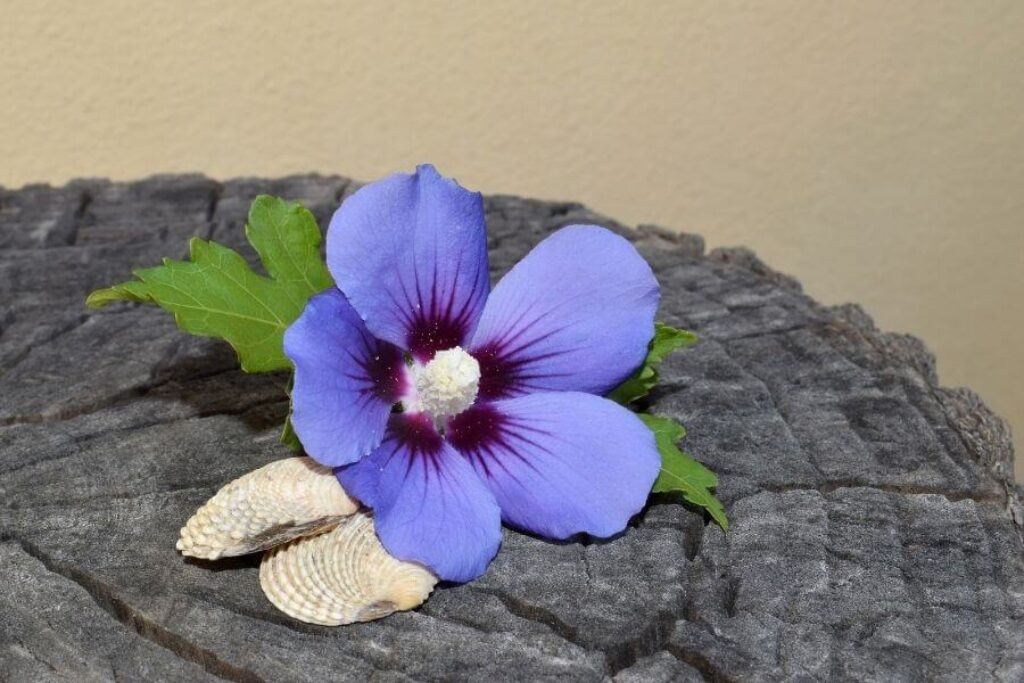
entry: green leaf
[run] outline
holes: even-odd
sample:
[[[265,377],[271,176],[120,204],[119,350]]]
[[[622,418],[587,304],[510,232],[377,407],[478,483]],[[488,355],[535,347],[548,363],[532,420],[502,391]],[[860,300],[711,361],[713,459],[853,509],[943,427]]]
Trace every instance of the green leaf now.
[[[144,303],[152,303],[144,283],[137,281],[130,281],[112,287],[93,291],[87,296],[86,304],[89,308],[98,309],[110,303],[117,301],[132,301]]]
[[[303,450],[302,444],[293,428],[292,419],[292,412],[290,408],[279,439],[280,442],[292,451],[299,452]]]
[[[697,336],[691,332],[655,322],[655,335],[650,345],[646,363],[652,365],[658,365],[671,353],[680,348],[691,346],[697,342]]]
[[[259,255],[262,263],[272,279],[296,297],[296,301],[302,308],[311,295],[326,289],[334,284],[320,253],[321,234],[314,215],[296,202],[289,202],[265,195],[257,196],[251,206],[245,232],[247,238]]]
[[[294,428],[292,420],[293,412],[293,404],[291,399],[294,383],[294,372],[289,379],[287,387],[287,392],[289,396],[289,410],[279,438],[280,442],[294,452],[300,452],[304,449]]]
[[[685,434],[685,429],[677,421],[666,417],[647,414],[638,414],[640,418],[655,435],[657,446],[662,459],[662,468],[652,490],[656,493],[679,492],[687,502],[706,509],[712,517],[724,530],[728,530],[728,521],[723,506],[709,490],[718,484],[716,475],[700,463],[679,449],[676,444]]]
[[[658,383],[658,375],[657,366],[671,353],[677,349],[690,346],[696,343],[697,337],[691,332],[655,322],[655,333],[649,345],[648,354],[640,368],[628,379],[610,393],[608,398],[625,405],[646,396]]]
[[[283,332],[299,316],[310,296],[333,284],[320,255],[321,235],[313,215],[299,204],[261,195],[251,206],[246,235],[258,254],[270,278],[254,273],[242,256],[227,247],[197,238],[190,241],[190,261],[164,260],[164,265],[135,271],[136,280],[95,291],[87,298],[87,306],[98,308],[119,300],[154,303],[173,314],[178,325],[191,334],[220,338],[231,343],[245,372],[262,372],[290,368],[291,364],[282,351]]]

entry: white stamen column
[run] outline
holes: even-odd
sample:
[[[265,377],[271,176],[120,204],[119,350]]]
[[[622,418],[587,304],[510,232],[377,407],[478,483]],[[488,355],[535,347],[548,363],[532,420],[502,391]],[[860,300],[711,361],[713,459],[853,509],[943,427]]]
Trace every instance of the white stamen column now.
[[[459,346],[438,352],[430,362],[413,370],[414,385],[418,401],[418,408],[438,419],[458,414],[470,406],[476,398],[479,386],[480,368],[478,361]]]

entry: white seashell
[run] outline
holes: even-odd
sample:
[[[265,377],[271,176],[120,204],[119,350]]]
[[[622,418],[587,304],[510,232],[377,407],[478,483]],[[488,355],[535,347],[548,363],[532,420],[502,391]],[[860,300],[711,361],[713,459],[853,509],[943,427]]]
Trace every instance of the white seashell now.
[[[320,465],[306,457],[295,457],[273,462],[227,484],[193,515],[182,529],[176,547],[185,555],[205,559],[242,555],[267,549],[298,537],[320,532],[336,524],[357,510],[359,505],[349,498],[329,468]]]
[[[301,621],[325,625],[339,625],[378,619],[397,611],[409,610],[423,603],[434,588],[437,578],[423,566],[398,560],[387,553],[376,537],[371,516],[365,512],[359,512],[341,523],[336,529],[316,536],[299,539],[266,552],[260,567],[260,584],[269,600],[280,610]]]

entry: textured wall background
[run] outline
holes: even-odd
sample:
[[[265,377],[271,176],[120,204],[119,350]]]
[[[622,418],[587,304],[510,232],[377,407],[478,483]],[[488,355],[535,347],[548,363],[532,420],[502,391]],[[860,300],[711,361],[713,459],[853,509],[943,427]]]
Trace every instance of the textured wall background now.
[[[367,179],[429,159],[473,188],[545,197],[578,199],[629,222],[654,222],[704,234],[712,245],[746,243],[774,266],[797,274],[813,295],[828,302],[859,301],[885,327],[922,335],[937,353],[944,382],[971,385],[1024,434],[1024,71],[1024,2],[690,2],[667,0],[628,3],[250,2],[26,2],[0,1],[0,183],[59,182],[81,175],[135,178],[156,172],[199,171],[218,177],[316,171],[344,173]]]

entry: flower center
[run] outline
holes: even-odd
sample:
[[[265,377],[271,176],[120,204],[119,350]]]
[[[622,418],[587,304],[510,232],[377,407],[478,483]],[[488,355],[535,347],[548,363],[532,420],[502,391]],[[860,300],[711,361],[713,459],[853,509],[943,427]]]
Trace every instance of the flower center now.
[[[460,347],[456,347],[437,352],[431,361],[414,371],[414,384],[420,409],[436,418],[456,415],[472,405],[477,396],[480,376],[480,367],[478,361]]]

